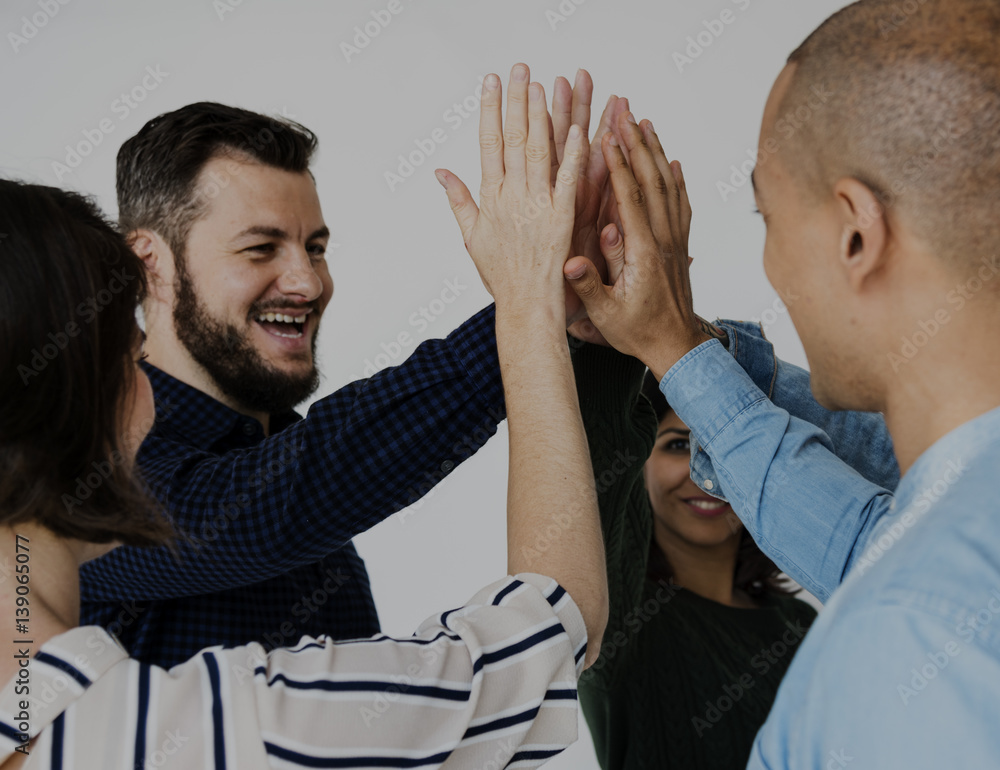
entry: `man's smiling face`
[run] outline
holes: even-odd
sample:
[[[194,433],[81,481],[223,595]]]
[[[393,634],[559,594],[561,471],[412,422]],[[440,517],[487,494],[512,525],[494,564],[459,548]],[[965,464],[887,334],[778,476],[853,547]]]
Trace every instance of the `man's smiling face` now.
[[[319,380],[315,357],[316,339],[321,316],[332,295],[333,284],[324,255],[330,234],[323,219],[314,181],[309,173],[295,173],[228,156],[211,159],[201,171],[195,193],[206,204],[204,213],[192,224],[183,255],[176,255],[173,320],[177,339],[226,396],[252,412],[276,413],[290,409],[315,391]]]

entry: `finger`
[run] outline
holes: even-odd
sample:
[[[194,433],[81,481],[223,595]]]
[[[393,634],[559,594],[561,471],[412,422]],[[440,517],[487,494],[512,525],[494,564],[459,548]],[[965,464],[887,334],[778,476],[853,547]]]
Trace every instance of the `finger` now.
[[[618,100],[611,118],[611,128],[615,135],[620,147],[622,148],[626,161],[630,161],[625,139],[621,134],[619,129],[621,117],[630,111],[629,99],[623,97]]]
[[[549,143],[550,173],[550,183],[554,188],[560,160],[555,146],[554,127],[551,113],[548,116]]]
[[[625,139],[629,153],[629,163],[634,175],[642,190],[650,223],[659,243],[668,242],[677,231],[679,226],[679,202],[675,197],[676,183],[671,172],[669,175],[673,192],[661,173],[643,134],[638,126],[632,113],[628,112],[619,118],[619,132]]]
[[[624,241],[617,226],[612,223],[605,227],[601,234],[600,247],[608,268],[608,284],[615,285],[625,265],[625,254]]]
[[[604,285],[596,268],[591,261],[583,257],[574,257],[566,262],[564,266],[564,276],[585,307],[589,318],[600,329],[602,321],[610,311],[613,300],[610,288]]]
[[[593,344],[605,346],[610,346],[600,332],[589,319],[585,318],[575,322],[568,327],[567,332],[572,336],[579,340]]]
[[[516,64],[512,69],[508,88],[506,116],[503,129],[503,142],[505,173],[505,181],[518,181],[524,186],[526,164],[524,155],[528,132],[528,109],[527,105],[529,78],[529,68],[523,64]]]
[[[525,149],[526,169],[528,189],[532,196],[551,194],[551,168],[549,146],[549,116],[546,104],[544,88],[540,83],[531,83],[529,87],[528,122],[528,137]]]
[[[555,82],[552,103],[552,117],[554,132],[557,164],[562,162],[564,149],[570,127],[573,123],[572,116],[572,108],[573,92],[568,80],[560,75]]]
[[[677,172],[673,169],[672,164],[668,159],[651,122],[645,119],[640,126],[648,147],[667,186],[669,200],[671,204],[670,212],[676,225],[683,226],[683,206],[681,202],[677,177]],[[688,225],[690,224],[690,209],[688,205]]]
[[[689,199],[682,167],[680,161],[672,161],[670,170],[674,171],[674,178],[676,179],[679,192],[681,220],[681,233],[686,243],[690,233],[690,228],[692,216],[692,211]]]
[[[553,198],[554,204],[558,211],[572,215],[575,211],[576,190],[580,182],[581,170],[586,154],[586,141],[584,133],[579,126],[573,125],[569,131],[563,162],[560,166]]]
[[[436,169],[435,175],[439,182],[445,189],[450,206],[462,233],[464,243],[468,249],[470,244],[472,232],[479,215],[479,210],[466,185],[455,175],[445,169]]]
[[[579,69],[576,74],[572,95],[572,123],[581,127],[585,137],[589,135],[593,89],[593,81],[588,71],[584,69]]]
[[[603,147],[605,160],[609,168],[611,184],[626,246],[633,240],[640,243],[655,241],[646,209],[645,195],[627,162],[621,148],[613,133],[605,136]],[[628,261],[628,250],[625,259]]]
[[[609,99],[603,112],[596,131],[590,146],[590,151],[586,171],[586,182],[591,188],[598,189],[602,188],[607,180],[608,174],[608,169],[604,159],[601,147],[603,136],[611,130],[611,122],[615,107],[619,99],[613,94]]]
[[[501,113],[502,91],[499,76],[490,73],[484,80],[484,87],[482,93],[479,138],[481,154],[482,174],[481,194],[494,191],[502,185],[504,177],[504,154]]]

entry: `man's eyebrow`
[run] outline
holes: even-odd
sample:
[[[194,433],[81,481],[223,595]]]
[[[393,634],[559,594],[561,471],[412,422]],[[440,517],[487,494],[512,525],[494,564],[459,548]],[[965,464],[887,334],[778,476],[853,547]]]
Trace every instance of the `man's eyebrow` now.
[[[681,429],[672,427],[665,428],[657,434],[657,439],[666,433],[672,432],[677,434],[683,437],[688,437],[690,434],[690,429]]]
[[[756,182],[756,168],[754,168],[751,173],[750,177],[753,191],[755,195],[759,195],[759,189]]]
[[[281,240],[289,237],[287,232],[280,228],[263,226],[252,226],[242,231],[235,236],[232,240],[238,240],[245,237],[253,235]],[[329,237],[330,231],[327,226],[323,226],[308,236],[307,241],[311,241],[320,238]]]

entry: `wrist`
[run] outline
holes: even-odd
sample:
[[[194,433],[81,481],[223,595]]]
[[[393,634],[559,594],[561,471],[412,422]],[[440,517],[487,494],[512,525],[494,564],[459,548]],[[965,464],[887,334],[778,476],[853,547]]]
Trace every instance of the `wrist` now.
[[[642,359],[657,381],[661,381],[670,369],[687,354],[696,348],[714,338],[699,328],[681,340],[675,339],[663,340],[656,346],[650,348],[648,355],[644,355]]]

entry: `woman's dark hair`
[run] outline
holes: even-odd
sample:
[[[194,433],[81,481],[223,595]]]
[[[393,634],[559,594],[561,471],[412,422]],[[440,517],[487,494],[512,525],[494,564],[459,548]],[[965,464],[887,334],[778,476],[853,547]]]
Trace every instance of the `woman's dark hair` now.
[[[742,528],[734,576],[734,586],[744,591],[753,598],[759,598],[771,594],[779,594],[790,595],[795,593],[772,560],[763,553],[745,528]],[[642,386],[642,393],[648,398],[656,413],[657,423],[661,422],[671,409],[654,376],[648,370]],[[663,579],[670,580],[673,576],[673,571],[665,554],[656,542],[655,538],[651,538],[649,566],[647,572],[649,578],[655,581]]]
[[[144,267],[94,203],[80,195],[50,187],[0,179],[0,523],[7,525],[35,521],[59,536],[102,544],[117,540],[134,545],[156,545],[171,541],[172,525],[152,501],[132,471],[132,454],[142,437],[129,435],[122,416],[130,406],[139,334],[135,311],[146,287]]]

